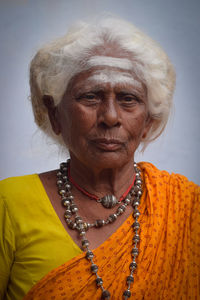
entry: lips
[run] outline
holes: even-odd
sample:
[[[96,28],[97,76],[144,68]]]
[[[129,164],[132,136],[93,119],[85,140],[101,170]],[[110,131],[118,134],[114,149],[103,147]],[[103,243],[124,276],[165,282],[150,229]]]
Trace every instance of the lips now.
[[[102,150],[110,152],[110,151],[114,151],[118,150],[122,147],[123,143],[123,142],[117,139],[111,139],[100,138],[92,140],[92,143],[94,143],[96,147]]]

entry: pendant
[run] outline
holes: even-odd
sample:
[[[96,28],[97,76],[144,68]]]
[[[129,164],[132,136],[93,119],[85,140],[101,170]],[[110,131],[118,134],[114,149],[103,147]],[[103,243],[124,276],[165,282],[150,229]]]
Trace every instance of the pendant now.
[[[120,203],[114,195],[107,195],[97,200],[97,202],[101,203],[105,208],[114,208],[112,207],[116,206],[116,204]]]

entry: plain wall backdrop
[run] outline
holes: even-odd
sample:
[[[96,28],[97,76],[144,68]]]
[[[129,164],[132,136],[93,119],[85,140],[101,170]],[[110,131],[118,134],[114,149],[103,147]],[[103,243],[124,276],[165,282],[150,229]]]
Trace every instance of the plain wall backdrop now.
[[[38,173],[52,169],[58,168],[58,164],[67,158],[54,145],[48,142],[44,136],[39,133],[33,119],[32,110],[29,98],[29,86],[28,71],[30,60],[41,45],[53,39],[66,33],[67,29],[71,23],[79,19],[88,18],[103,12],[110,12],[128,20],[159,42],[167,53],[175,67],[177,74],[177,85],[174,100],[174,113],[164,134],[147,148],[144,153],[136,155],[136,161],[150,161],[160,169],[164,169],[170,172],[181,173],[197,183],[200,183],[199,159],[200,149],[200,137],[199,133],[200,125],[200,53],[200,0],[194,0],[102,0],[57,0],[36,0],[32,1],[14,0],[0,0],[0,96],[0,178],[34,173]]]

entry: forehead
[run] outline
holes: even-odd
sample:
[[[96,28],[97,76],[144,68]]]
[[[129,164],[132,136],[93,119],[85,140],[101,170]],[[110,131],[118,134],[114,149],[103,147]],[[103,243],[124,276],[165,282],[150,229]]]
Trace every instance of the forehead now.
[[[132,63],[129,59],[125,58],[121,58],[108,56],[93,56],[87,61],[87,65],[90,67],[101,66],[114,67],[119,68],[125,70],[130,70],[133,68],[133,64]]]
[[[146,90],[146,86],[139,77],[140,72],[138,69],[138,65],[136,61],[134,62],[133,60],[126,57],[122,57],[102,56],[94,55],[87,59],[84,63],[84,68],[76,72],[69,82],[65,94],[73,90],[88,90],[92,88],[98,87],[103,88],[105,85],[118,88],[125,87],[137,88],[139,90]]]
[[[142,89],[145,87],[142,83],[133,72],[127,70],[117,69],[119,68],[104,66],[106,67],[96,67],[91,69],[87,71],[82,72],[76,75],[71,82],[68,87],[68,90],[75,88],[81,89],[85,89],[90,88],[95,86],[98,87],[102,86],[109,84],[112,88],[121,86],[125,87],[126,86],[130,86],[138,89]]]
[[[133,88],[139,90],[146,90],[146,89],[143,83],[138,79],[136,75],[129,71],[111,67],[96,67],[87,71],[80,73],[76,76],[74,78],[69,85],[67,89],[69,91],[74,89],[77,90],[89,90],[95,88],[102,88],[106,87],[117,88]]]
[[[138,88],[142,88],[142,83],[134,76],[131,73],[124,70],[119,70],[115,68],[109,69],[111,68],[106,68],[102,69],[99,69],[93,70],[85,80],[85,84],[111,84],[109,85],[113,87],[116,85],[121,85],[125,86],[126,85],[130,85],[134,86]]]
[[[89,85],[96,84],[101,84],[110,83],[112,86],[116,84],[124,84],[133,85],[138,88],[141,88],[143,85],[140,79],[138,78],[136,70],[134,72],[134,65],[129,59],[125,58],[121,58],[102,56],[92,56],[87,62],[87,68],[74,76],[71,81],[68,87],[69,89],[75,86]]]

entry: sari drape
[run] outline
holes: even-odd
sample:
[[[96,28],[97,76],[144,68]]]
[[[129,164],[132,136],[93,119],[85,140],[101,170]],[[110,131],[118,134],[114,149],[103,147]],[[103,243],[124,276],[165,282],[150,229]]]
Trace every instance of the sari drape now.
[[[131,288],[132,295],[130,299],[139,300],[146,299],[150,300],[179,299],[200,299],[200,190],[198,186],[193,183],[188,181],[184,176],[173,174],[157,170],[153,165],[145,163],[138,164],[143,171],[144,191],[141,201],[140,210],[141,214],[139,221],[141,225],[139,251],[139,255],[137,261],[138,267],[134,276],[135,280]],[[90,262],[86,260],[84,252],[49,273],[34,286],[25,297],[24,300],[60,299],[64,300],[81,299],[101,299],[101,289],[96,287],[95,280],[96,277],[90,272]],[[133,245],[132,239],[134,234],[131,226],[134,221],[132,214],[105,242],[93,251],[95,255],[94,261],[99,267],[99,276],[101,276],[104,282],[104,288],[110,291],[112,300],[122,299],[123,292],[126,288],[126,278],[130,273],[129,266],[132,260],[131,253]]]

